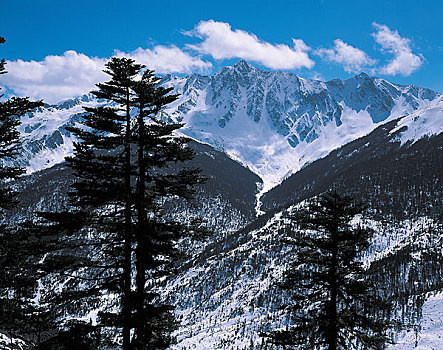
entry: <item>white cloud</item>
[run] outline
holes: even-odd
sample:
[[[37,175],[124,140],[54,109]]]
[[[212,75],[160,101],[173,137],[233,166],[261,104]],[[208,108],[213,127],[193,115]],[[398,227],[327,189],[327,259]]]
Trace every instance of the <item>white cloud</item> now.
[[[338,63],[343,65],[345,71],[350,72],[357,72],[361,71],[363,67],[373,65],[377,62],[372,59],[363,51],[348,44],[339,39],[334,40],[334,47],[330,49],[321,48],[315,51],[316,54],[320,56],[324,59],[328,61]]]
[[[376,42],[381,45],[382,50],[392,53],[394,57],[387,65],[379,69],[379,73],[389,75],[395,75],[400,74],[406,76],[411,74],[421,67],[424,61],[423,55],[417,55],[412,52],[411,46],[411,40],[407,38],[402,38],[397,31],[392,31],[385,25],[381,25],[373,22],[373,26],[376,28],[376,32],[372,34]]]
[[[116,50],[113,55],[129,57],[160,74],[169,73],[190,73],[195,72],[210,73],[213,63],[202,59],[200,55],[208,55],[217,60],[239,58],[255,62],[272,69],[288,70],[313,67],[315,63],[309,56],[310,47],[301,39],[292,39],[293,46],[265,42],[252,33],[237,29],[233,30],[228,23],[210,20],[200,22],[193,30],[184,34],[202,39],[199,43],[187,45],[194,53],[182,49],[174,45],[158,45],[150,49],[139,48],[127,53]],[[16,60],[7,62],[8,74],[2,76],[1,84],[20,96],[28,96],[34,99],[43,99],[49,103],[55,103],[63,99],[78,96],[94,89],[96,83],[107,80],[108,76],[102,71],[108,58],[90,57],[74,51],[66,51],[62,56],[51,55],[40,61],[30,61]],[[410,39],[401,37],[397,31],[391,31],[387,26],[374,23],[376,31],[372,35],[383,51],[393,54],[394,58],[386,65],[380,68],[374,68],[374,72],[390,75],[409,75],[418,69],[424,62],[423,56],[412,53]],[[331,49],[321,48],[313,52],[328,61],[342,64],[347,72],[358,71],[365,67],[374,65],[376,61],[371,58],[363,51],[337,39]]]
[[[200,22],[193,30],[184,34],[204,39],[201,43],[186,46],[203,54],[211,55],[216,60],[239,58],[260,63],[262,65],[272,69],[296,69],[304,67],[308,68],[312,68],[315,64],[313,60],[309,58],[308,52],[310,49],[301,39],[293,39],[293,47],[283,44],[272,44],[261,40],[255,35],[242,30],[232,30],[230,25],[227,23],[210,20]]]
[[[319,72],[315,71],[311,71],[311,73],[309,77],[310,79],[322,81],[326,81],[326,80],[323,75]]]
[[[8,74],[2,76],[2,83],[17,94],[24,96],[28,96],[34,99],[43,99],[49,103],[55,103],[63,99],[80,95],[93,89],[96,83],[106,79],[106,74],[102,72],[106,60],[94,57],[89,57],[83,54],[72,51],[66,51],[62,56],[48,56],[42,61],[26,61],[20,60],[12,61],[8,61],[6,66]]]
[[[42,61],[26,61],[20,60],[8,61],[6,66],[8,74],[2,76],[1,83],[9,89],[21,96],[28,96],[34,99],[43,99],[48,103],[56,103],[64,99],[81,95],[94,89],[96,83],[108,80],[109,76],[102,72],[104,65],[108,60],[107,58],[90,57],[74,51],[67,51],[61,56],[48,56]],[[212,63],[203,61],[199,57],[194,57],[175,46],[157,46],[152,49],[144,49],[140,48],[130,53],[124,53],[120,51],[115,52],[116,56],[132,57],[137,63],[145,64],[149,69],[153,69],[158,73],[189,73],[195,71],[207,71],[212,67]]]
[[[115,55],[119,57],[129,57],[134,59],[138,63],[146,65],[150,69],[156,71],[154,72],[160,74],[169,73],[191,73],[196,71],[205,73],[210,71],[212,67],[211,62],[204,61],[197,57],[193,56],[174,45],[168,46],[159,45],[151,49],[147,49],[139,48],[129,53],[125,53],[118,50],[115,51]]]

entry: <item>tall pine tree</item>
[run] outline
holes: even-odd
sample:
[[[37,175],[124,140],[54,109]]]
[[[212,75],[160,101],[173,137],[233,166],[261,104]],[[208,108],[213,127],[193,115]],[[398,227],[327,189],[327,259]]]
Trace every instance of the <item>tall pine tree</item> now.
[[[372,232],[360,226],[354,227],[349,222],[364,210],[362,205],[354,203],[350,197],[340,195],[334,191],[324,195],[316,202],[309,205],[308,209],[291,216],[292,221],[303,230],[293,239],[288,239],[287,243],[294,246],[296,254],[291,266],[285,273],[281,287],[291,293],[293,302],[286,306],[293,324],[285,329],[273,331],[265,335],[270,342],[287,348],[304,349],[313,349],[324,348],[330,350],[371,349],[383,349],[389,340],[386,334],[390,323],[385,317],[389,312],[389,303],[381,301],[365,275],[361,256],[369,247]]]
[[[140,81],[136,82],[133,88],[136,95],[135,104],[138,114],[135,125],[136,137],[134,141],[137,151],[136,172],[135,209],[137,213],[137,224],[135,228],[136,242],[135,256],[137,299],[135,310],[136,315],[135,338],[135,349],[160,349],[168,347],[170,340],[168,334],[173,328],[173,315],[169,306],[155,302],[158,295],[153,292],[152,284],[171,273],[171,265],[178,253],[176,245],[178,239],[186,233],[180,223],[166,219],[162,210],[162,204],[167,198],[174,197],[191,198],[193,191],[193,186],[202,180],[197,169],[183,169],[173,172],[165,170],[171,162],[177,163],[192,159],[194,153],[185,146],[188,140],[173,133],[183,125],[161,122],[158,116],[163,107],[176,99],[177,95],[170,95],[171,88],[167,89],[158,85],[160,78],[154,76],[153,71],[145,70]]]
[[[130,349],[130,333],[132,326],[131,290],[133,229],[133,211],[134,193],[131,181],[134,171],[132,151],[133,129],[133,119],[131,112],[134,96],[132,86],[142,67],[130,59],[115,59],[108,61],[105,72],[112,78],[108,82],[97,84],[98,90],[92,92],[96,97],[110,101],[114,106],[91,108],[86,108],[87,115],[84,117],[83,126],[69,129],[82,141],[75,144],[75,155],[67,159],[74,171],[76,179],[71,197],[74,205],[82,210],[91,212],[91,208],[99,208],[98,216],[102,215],[102,208],[106,205],[116,207],[106,221],[94,220],[100,225],[95,227],[98,231],[105,231],[109,240],[112,233],[112,249],[106,252],[108,256],[115,256],[115,261],[109,266],[115,270],[116,281],[107,281],[107,288],[121,293],[121,316],[119,321],[115,321],[115,317],[108,314],[110,325],[122,326],[123,349]]]
[[[0,264],[1,268],[0,275],[0,330],[6,330],[11,333],[21,335],[32,332],[31,317],[38,318],[37,309],[31,301],[37,281],[36,271],[34,267],[34,262],[29,258],[35,247],[31,242],[27,242],[27,235],[15,225],[8,224],[7,211],[13,208],[17,203],[15,198],[16,194],[11,185],[11,181],[16,179],[25,172],[25,169],[17,165],[16,158],[20,152],[20,135],[17,128],[20,124],[20,116],[42,105],[41,101],[33,102],[26,98],[13,98],[0,101],[0,223]],[[0,75],[7,73],[5,60],[0,60]],[[5,39],[0,36],[0,44],[5,43]],[[0,94],[0,99],[5,95]]]
[[[70,197],[70,209],[64,212],[40,214],[47,220],[45,237],[58,230],[64,241],[77,248],[68,249],[61,244],[57,253],[46,258],[49,266],[66,275],[65,265],[70,267],[69,276],[83,282],[75,284],[78,292],[68,291],[53,301],[67,305],[70,299],[85,304],[86,300],[95,301],[98,291],[115,296],[110,308],[101,307],[97,327],[91,329],[116,330],[120,332],[124,349],[166,349],[172,341],[170,334],[176,325],[171,307],[160,301],[157,291],[158,282],[172,272],[175,261],[179,254],[177,244],[183,236],[200,233],[188,223],[175,222],[164,210],[165,201],[174,197],[190,198],[193,193],[193,187],[202,181],[199,170],[170,165],[192,159],[193,151],[186,146],[187,140],[174,132],[183,125],[160,121],[159,114],[164,106],[178,98],[170,94],[171,90],[159,86],[159,79],[150,71],[128,58],[112,58],[106,65],[106,72],[111,78],[108,82],[97,84],[98,90],[91,92],[98,98],[109,101],[106,107],[87,108],[82,124],[68,129],[80,139],[75,145],[74,155],[66,159],[73,170],[76,179]],[[71,227],[73,220],[78,227],[73,234]],[[52,263],[56,255],[58,263]]]

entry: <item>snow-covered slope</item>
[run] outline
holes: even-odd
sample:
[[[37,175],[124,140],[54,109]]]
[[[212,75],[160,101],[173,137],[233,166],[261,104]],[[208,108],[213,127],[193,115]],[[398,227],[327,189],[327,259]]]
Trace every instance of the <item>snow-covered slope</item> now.
[[[409,329],[401,334],[396,341],[396,344],[390,347],[389,350],[439,350],[443,348],[443,292],[441,291],[430,296],[423,305],[422,314],[422,318],[416,328],[417,329]]]
[[[70,155],[73,149],[74,136],[67,132],[65,128],[73,125],[79,122],[84,112],[83,106],[89,107],[102,105],[106,102],[98,100],[90,93],[81,97],[64,101],[56,105],[47,105],[37,108],[34,112],[30,112],[23,116],[19,128],[22,140],[22,152],[20,160],[21,165],[26,166],[28,173],[48,168],[64,161],[65,156]]]
[[[264,180],[263,193],[305,165],[324,156],[334,149],[370,132],[379,124],[429,106],[440,96],[430,89],[392,84],[385,80],[371,77],[363,73],[344,81],[338,79],[327,82],[303,79],[291,73],[263,71],[252,66],[243,60],[231,67],[225,67],[212,76],[191,75],[187,77],[164,76],[161,83],[174,88],[180,95],[179,99],[162,112],[162,118],[186,123],[183,133],[201,142],[207,143],[223,151],[259,175]],[[63,160],[64,156],[72,151],[73,137],[64,131],[65,126],[78,122],[83,112],[81,105],[101,105],[104,101],[97,101],[89,94],[80,98],[66,101],[55,106],[45,106],[25,116],[20,130],[24,139],[22,164],[26,165],[29,173],[47,167]]]
[[[181,328],[176,333],[178,343],[170,348],[176,350],[200,349],[204,350],[265,349],[264,339],[260,337],[260,332],[285,326],[288,321],[279,309],[288,300],[288,296],[276,286],[294,253],[283,242],[283,237],[290,234],[291,229],[284,215],[296,208],[292,206],[285,210],[277,212],[258,226],[230,234],[222,244],[207,247],[202,259],[167,286],[166,292],[177,307],[176,311],[181,323]],[[428,247],[429,240],[423,236],[423,231],[437,223],[429,218],[420,218],[395,222],[389,222],[359,217],[354,220],[355,225],[361,224],[377,230],[372,247],[364,258],[368,262],[390,255],[394,256],[410,245]],[[423,313],[423,340],[431,337],[429,325],[436,322],[435,328],[441,327],[441,321],[431,316],[427,314],[426,304]],[[410,318],[411,314],[421,312],[413,308],[400,308],[397,317],[406,320]],[[409,332],[399,334],[398,346],[405,343],[410,347],[400,347],[397,349],[412,349],[409,339]],[[408,272],[403,273],[401,286],[388,286],[393,293],[407,285]],[[428,305],[432,308],[433,299],[428,299]],[[408,265],[405,261],[405,271],[409,270]],[[416,261],[414,266],[420,266],[420,262]],[[432,341],[436,344],[435,336]],[[426,319],[430,316],[432,320]]]
[[[27,345],[23,340],[16,338],[11,338],[7,336],[4,334],[0,333],[0,349],[11,350],[22,350],[26,349],[26,345]]]
[[[403,131],[393,140],[395,141],[400,140],[401,144],[403,144],[408,141],[414,142],[426,136],[430,136],[439,134],[443,132],[443,98],[439,98],[434,103],[427,107],[402,118],[397,124],[396,128],[391,131],[391,135],[399,131]]]
[[[258,174],[264,180],[264,191],[269,190],[287,176],[301,169],[304,165],[324,156],[333,150],[357,138],[367,134],[381,123],[409,114],[418,109],[428,107],[439,95],[431,90],[419,88],[415,86],[404,86],[392,84],[382,79],[372,78],[363,73],[345,81],[337,79],[327,82],[302,79],[291,73],[283,72],[267,72],[256,68],[241,60],[233,66],[224,68],[211,77],[195,75],[185,78],[169,76],[164,77],[163,84],[175,87],[182,96],[170,107],[164,111],[164,117],[187,123],[183,131],[187,135],[223,150]]]
[[[317,195],[325,190],[333,183],[337,190],[346,192],[369,201],[371,207],[376,206],[385,210],[389,207],[395,215],[403,217],[402,210],[411,215],[411,207],[415,207],[413,215],[421,215],[439,211],[441,198],[443,167],[443,155],[441,151],[443,136],[443,99],[439,96],[430,106],[403,117],[382,124],[372,132],[333,151],[327,156],[312,163],[291,176],[262,196],[262,210],[267,211],[293,201],[299,201]],[[414,188],[421,188],[420,199],[404,203],[402,198],[415,197]],[[389,185],[384,191],[374,190],[374,187]],[[407,209],[400,206],[407,205]]]

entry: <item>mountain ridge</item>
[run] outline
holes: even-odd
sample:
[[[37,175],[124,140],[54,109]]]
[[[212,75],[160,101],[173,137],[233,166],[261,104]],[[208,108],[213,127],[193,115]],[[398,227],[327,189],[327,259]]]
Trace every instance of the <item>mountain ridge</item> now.
[[[178,99],[161,112],[161,116],[165,121],[186,123],[181,132],[185,135],[222,151],[257,174],[264,183],[259,193],[266,192],[307,164],[326,155],[333,150],[357,138],[367,134],[380,124],[429,106],[442,95],[430,89],[393,84],[383,79],[370,77],[365,72],[345,80],[336,79],[326,82],[304,79],[290,72],[264,71],[251,65],[245,61],[239,61],[235,65],[223,68],[211,76],[195,74],[185,77],[165,75],[159,83],[180,94]],[[27,167],[28,173],[49,167],[59,162],[72,151],[74,138],[65,130],[66,126],[78,123],[84,112],[81,105],[91,106],[104,105],[106,101],[95,99],[92,94],[86,94],[79,98],[63,101],[56,105],[47,105],[24,117],[20,131],[24,140],[21,164]]]

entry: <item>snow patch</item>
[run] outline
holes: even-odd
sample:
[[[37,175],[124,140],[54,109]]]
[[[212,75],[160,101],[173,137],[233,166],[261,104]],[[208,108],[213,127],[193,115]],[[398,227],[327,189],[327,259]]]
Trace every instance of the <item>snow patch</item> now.
[[[392,134],[406,127],[406,130],[401,132],[402,133],[393,140],[400,141],[402,145],[409,141],[415,142],[424,137],[440,134],[443,130],[443,97],[430,106],[415,112],[403,118],[398,122],[396,127],[389,133]]]
[[[439,350],[443,349],[443,291],[436,294],[431,296],[430,296],[423,306],[422,313],[422,319],[416,330],[409,330],[403,333],[397,340],[395,345],[389,347],[389,350]]]

